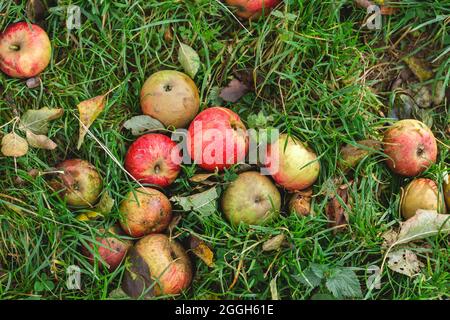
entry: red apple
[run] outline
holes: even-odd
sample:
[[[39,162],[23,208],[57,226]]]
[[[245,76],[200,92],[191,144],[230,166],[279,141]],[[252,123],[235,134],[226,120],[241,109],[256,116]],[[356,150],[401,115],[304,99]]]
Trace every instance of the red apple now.
[[[49,64],[51,56],[51,44],[48,35],[42,28],[37,25],[31,24],[24,22],[19,22],[8,26],[4,32],[0,36],[0,69],[9,76],[19,78],[31,78],[42,72]]]
[[[428,210],[435,210],[439,213],[445,213],[445,201],[442,193],[440,193],[437,184],[432,180],[424,178],[418,178],[410,182],[405,189],[402,196],[400,207],[402,216],[406,219],[413,217],[419,209]]]
[[[211,107],[203,111],[196,116],[189,127],[187,139],[187,147],[190,157],[202,168],[209,171],[214,171],[215,169],[222,170],[240,162],[244,161],[249,147],[248,137],[246,128],[237,114],[229,109],[221,107]]]
[[[102,235],[96,238],[96,243],[89,243],[89,248],[85,247],[81,249],[82,254],[88,258],[90,262],[94,265],[96,258],[100,258],[99,268],[106,266],[111,271],[117,269],[125,257],[128,250],[132,245],[132,241],[125,239],[121,239],[122,232],[119,227],[115,226],[110,228],[106,233],[105,230],[101,230]],[[94,251],[97,255],[92,255]]]
[[[143,113],[148,115],[160,121],[166,126],[173,126],[176,128],[186,128],[198,112],[200,103],[199,99],[198,88],[192,79],[184,73],[172,70],[164,70],[152,74],[145,82],[140,94],[140,102]]]
[[[309,187],[317,180],[320,169],[320,164],[314,151],[299,140],[286,134],[281,134],[277,140],[267,147],[267,156],[265,160],[266,166],[276,183],[290,191],[297,191],[305,189]]]
[[[125,166],[127,170],[133,177],[141,182],[157,185],[163,187],[169,186],[177,177],[181,169],[180,151],[176,143],[166,136],[162,134],[151,133],[141,136],[130,146],[126,155]]]
[[[431,165],[436,162],[437,154],[437,145],[436,140],[431,130],[424,124],[417,120],[408,119],[398,121],[385,132],[383,141],[384,151],[387,156],[386,162],[388,166],[393,172],[403,176],[415,176],[420,174],[426,170]]]
[[[143,293],[147,292],[146,296],[156,296],[174,294],[178,294],[189,287],[193,275],[191,262],[184,249],[177,241],[162,234],[153,234],[140,239],[130,251],[127,260],[127,269],[124,275],[122,286],[124,292],[134,298],[140,297]]]
[[[55,167],[57,170],[62,172],[58,174],[58,179],[53,180],[51,184],[56,191],[61,191],[68,205],[75,207],[93,207],[97,201],[103,186],[101,177],[96,168],[87,161],[79,159],[70,159],[64,161]]]
[[[164,194],[157,190],[145,187],[143,188],[139,188],[133,191],[129,192],[125,198],[121,203],[119,209],[122,216],[120,223],[124,231],[132,237],[141,237],[147,234],[163,232],[167,227],[171,221],[172,215],[172,208],[169,200]]]
[[[254,19],[260,17],[263,13],[267,14],[273,8],[279,4],[282,0],[226,0],[227,4],[236,8],[236,13],[239,17],[247,19]]]

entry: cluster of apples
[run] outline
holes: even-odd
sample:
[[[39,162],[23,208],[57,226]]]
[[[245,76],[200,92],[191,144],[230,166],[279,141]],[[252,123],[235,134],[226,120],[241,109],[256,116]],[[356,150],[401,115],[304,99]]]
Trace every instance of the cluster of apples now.
[[[395,173],[407,177],[415,177],[421,174],[436,162],[438,151],[436,140],[431,130],[423,123],[417,120],[411,119],[405,119],[395,123],[385,132],[383,142],[387,165]],[[418,209],[429,210],[435,210],[439,213],[446,213],[446,203],[450,208],[450,186],[447,180],[444,183],[444,192],[441,192],[437,183],[431,179],[425,178],[415,178],[406,187],[402,195],[400,206],[400,210],[404,219],[408,219],[414,216]]]

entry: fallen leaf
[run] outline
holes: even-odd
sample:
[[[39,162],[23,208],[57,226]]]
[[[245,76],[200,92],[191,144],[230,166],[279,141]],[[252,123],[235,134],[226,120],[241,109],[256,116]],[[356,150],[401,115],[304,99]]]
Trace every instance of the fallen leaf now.
[[[178,60],[182,66],[185,72],[192,78],[194,78],[198,71],[200,67],[200,59],[198,53],[191,47],[185,44],[181,43],[180,42],[180,47],[178,53]]]
[[[108,296],[108,299],[116,300],[123,299],[129,299],[130,297],[124,292],[122,288],[119,288],[112,290]]]
[[[184,211],[194,211],[203,215],[207,216],[212,214],[216,211],[217,207],[217,200],[220,194],[216,186],[203,192],[192,195],[187,197],[173,196],[170,200],[176,203],[182,207]]]
[[[114,205],[115,201],[111,196],[109,192],[104,192],[101,197],[98,203],[95,207],[94,210],[100,213],[105,216],[106,215],[107,215],[111,212]]]
[[[26,138],[28,142],[29,145],[34,148],[38,148],[48,150],[54,150],[57,146],[58,145],[45,135],[38,135],[34,134],[31,130],[26,130]]]
[[[286,238],[284,234],[280,234],[275,236],[263,243],[262,248],[263,251],[272,251],[279,250],[282,246],[285,241]]]
[[[360,284],[357,276],[354,271],[349,268],[336,268],[331,270],[326,282],[326,287],[336,298],[341,299],[347,297],[353,297],[358,298],[362,297],[361,285]]]
[[[173,40],[173,35],[172,28],[169,26],[165,29],[164,34],[164,40],[167,42],[172,42]]]
[[[331,196],[329,200],[326,208],[326,212],[328,217],[330,227],[336,227],[343,226],[347,225],[349,219],[348,218],[347,210],[350,208],[350,197],[348,192],[351,182],[349,184],[345,184],[338,187],[334,195]],[[335,233],[339,231],[339,229],[335,229],[334,232]],[[341,205],[341,200],[346,205]],[[340,197],[340,202],[338,198]]]
[[[431,69],[431,67],[425,60],[415,57],[407,57],[403,59],[410,69],[418,79],[422,82],[423,82],[432,78],[433,77],[433,73]]]
[[[450,233],[450,214],[439,214],[434,210],[425,210],[419,209],[415,215],[411,218],[401,224],[401,228],[399,233],[398,238],[395,244],[405,243],[417,240],[426,238],[440,233],[445,234]]]
[[[391,229],[382,234],[382,238],[384,239],[382,246],[382,249],[386,250],[387,249],[390,247],[397,241],[398,237],[398,233],[395,231]]]
[[[213,172],[215,173],[206,173],[196,174],[189,179],[189,181],[196,183],[214,184],[214,182],[208,181],[211,183],[204,183],[210,178],[217,175],[217,172]]]
[[[35,76],[37,77],[33,77],[26,80],[26,86],[30,89],[36,88],[37,87],[41,84],[41,80],[39,76]]]
[[[77,220],[82,221],[89,221],[96,220],[104,218],[104,216],[100,213],[96,211],[90,211],[79,214],[76,218]]]
[[[179,223],[182,219],[182,215],[178,214],[174,214],[172,219],[168,227],[167,228],[169,234],[172,234],[175,228]]]
[[[276,281],[276,277],[271,280],[269,285],[270,287],[271,294],[272,300],[279,300],[278,292],[277,287]]]
[[[47,13],[47,7],[43,1],[41,0],[28,0],[26,7],[26,10],[27,16],[29,20],[34,22],[34,23],[42,21],[45,17]]]
[[[214,254],[208,245],[202,240],[195,236],[191,235],[189,239],[189,245],[192,252],[204,262],[207,266],[212,267],[214,266]]]
[[[155,131],[160,130],[165,128],[163,124],[159,121],[147,115],[140,115],[131,118],[124,123],[124,127],[129,130],[131,130],[131,133],[136,136],[141,135],[146,132],[151,131]]]
[[[364,140],[356,142],[357,146],[348,144],[340,149],[340,160],[338,164],[341,169],[346,170],[356,167],[358,163],[368,155],[376,151],[381,149],[381,142],[374,140]]]
[[[22,116],[20,120],[20,124],[19,129],[24,130],[24,131],[28,130],[32,131],[35,135],[45,135],[48,133],[49,121],[58,119],[64,114],[64,110],[61,108],[56,109],[52,109],[46,107],[36,110],[27,110]]]
[[[1,145],[1,151],[4,156],[11,157],[20,157],[26,155],[29,149],[27,141],[23,138],[16,134],[16,133],[13,132],[6,135],[2,138]]]
[[[388,253],[387,258],[388,259],[387,264],[390,269],[396,272],[412,277],[416,275],[421,271],[421,267],[424,267],[423,263],[418,260],[417,255],[410,250],[406,249],[400,249],[395,251]]]
[[[249,91],[249,87],[239,80],[237,79],[232,79],[228,85],[228,86],[222,89],[219,96],[225,101],[234,103],[236,102]]]
[[[101,95],[82,102],[78,104],[78,108],[80,116],[80,121],[79,138],[78,142],[77,149],[80,149],[86,135],[89,128],[104,108],[106,103],[106,93],[105,95]]]
[[[289,209],[290,213],[294,213],[298,216],[301,217],[308,216],[311,212],[312,189],[310,187],[309,189],[302,191],[295,192],[289,202]]]

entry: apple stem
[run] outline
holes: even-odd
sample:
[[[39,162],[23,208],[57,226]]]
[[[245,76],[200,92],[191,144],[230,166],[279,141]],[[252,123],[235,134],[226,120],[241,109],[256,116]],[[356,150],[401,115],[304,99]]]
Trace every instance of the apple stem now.
[[[9,48],[14,51],[17,51],[21,48],[17,45],[11,45]]]

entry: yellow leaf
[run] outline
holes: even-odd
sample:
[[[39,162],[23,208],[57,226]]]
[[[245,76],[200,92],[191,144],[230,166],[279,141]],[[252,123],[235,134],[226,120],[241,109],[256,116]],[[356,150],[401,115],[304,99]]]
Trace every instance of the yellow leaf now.
[[[204,241],[194,236],[190,236],[190,247],[193,253],[203,261],[207,266],[212,267],[214,266],[214,254],[210,248],[208,247]]]
[[[26,138],[28,142],[31,147],[49,150],[53,150],[57,147],[56,143],[51,140],[51,139],[44,135],[37,135],[32,132],[33,131],[27,130],[26,133]]]
[[[6,135],[2,138],[1,145],[1,151],[4,156],[11,157],[20,157],[26,155],[28,151],[28,144],[26,140],[15,133],[13,132]]]
[[[104,108],[106,103],[106,93],[105,95],[101,95],[82,102],[78,104],[78,108],[80,116],[80,122],[79,137],[77,149],[80,149],[86,135],[89,128]]]

